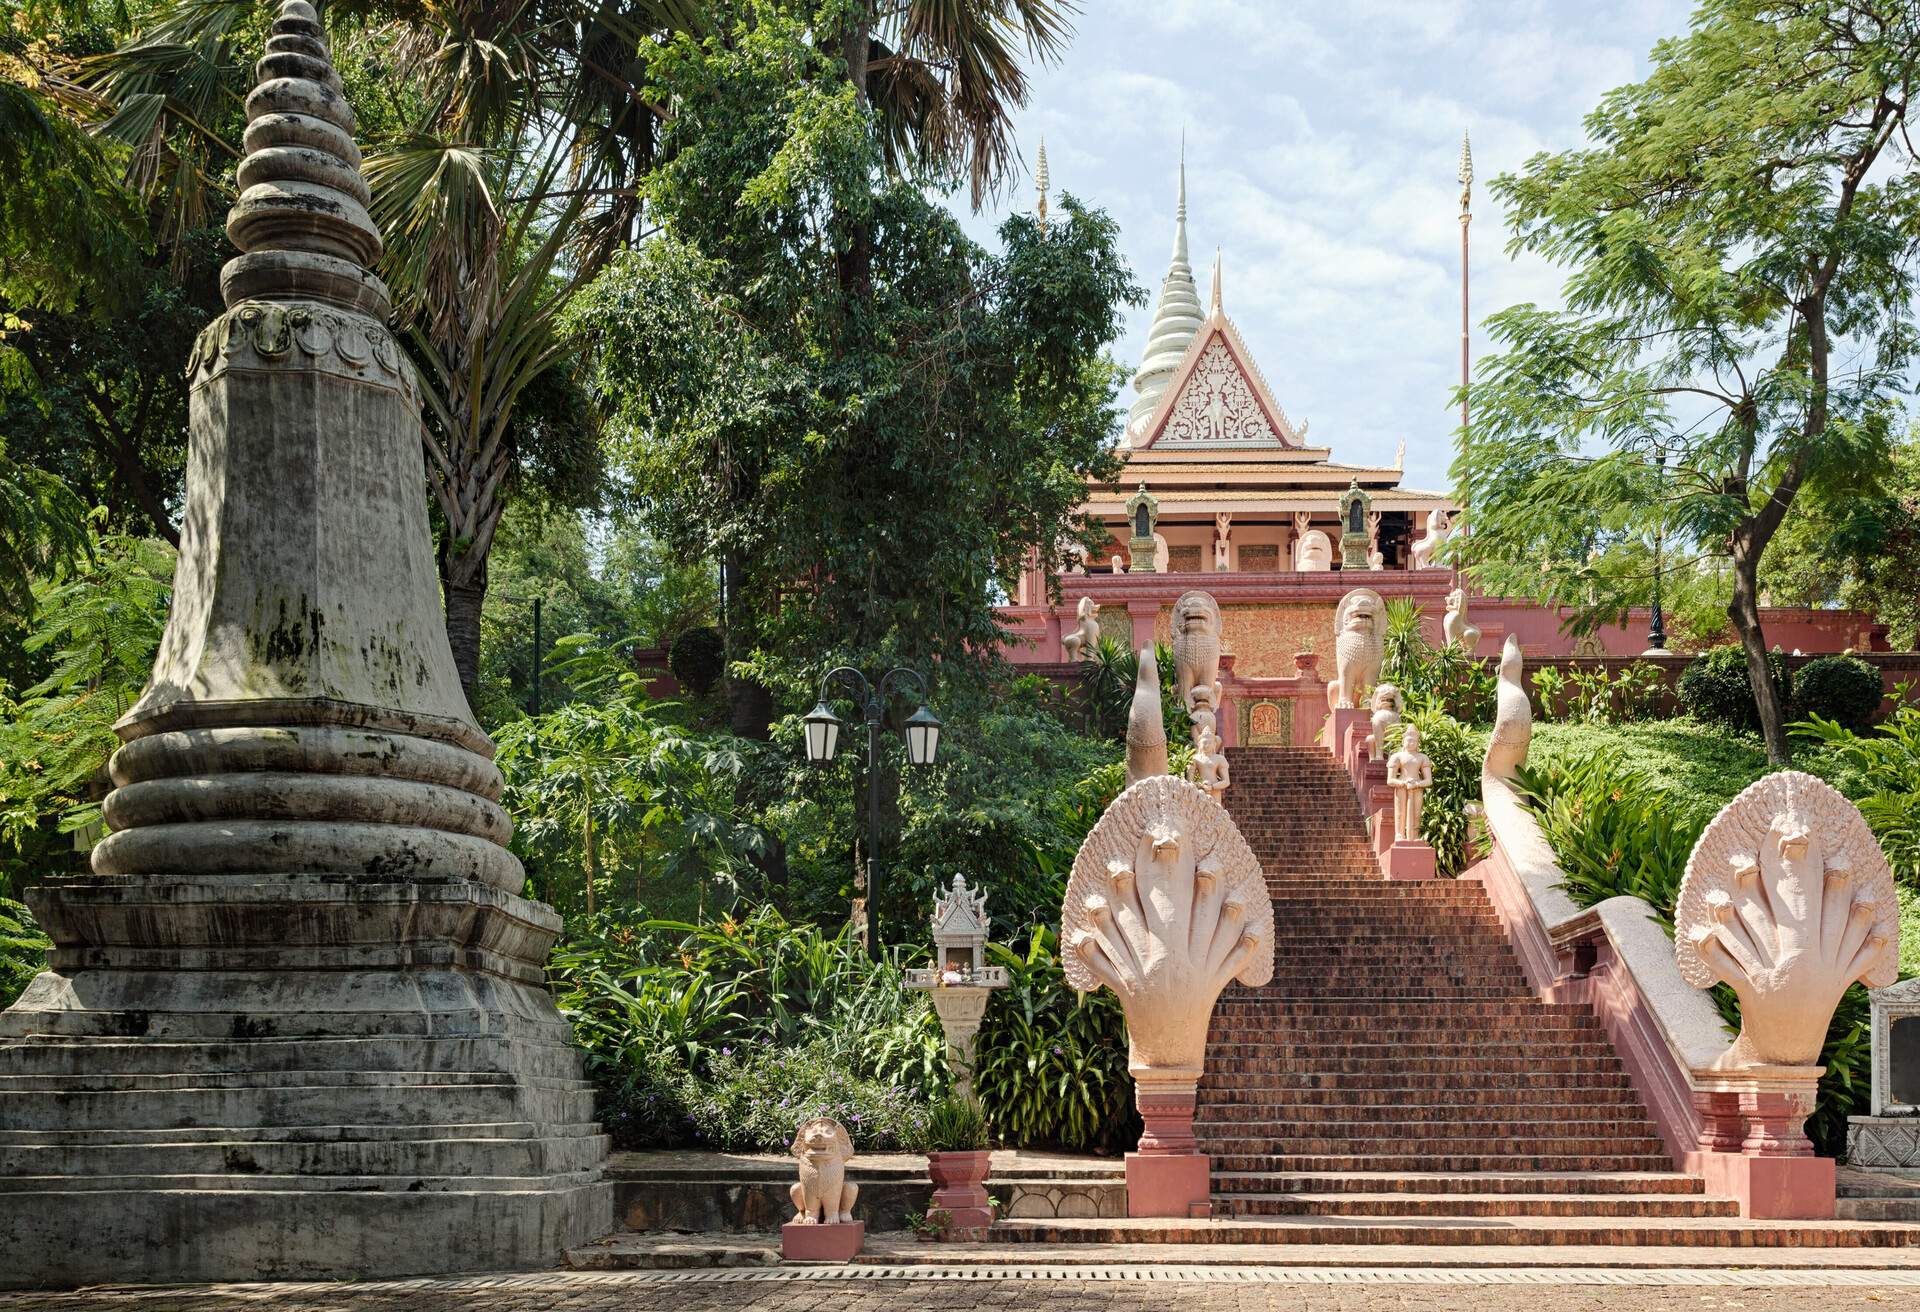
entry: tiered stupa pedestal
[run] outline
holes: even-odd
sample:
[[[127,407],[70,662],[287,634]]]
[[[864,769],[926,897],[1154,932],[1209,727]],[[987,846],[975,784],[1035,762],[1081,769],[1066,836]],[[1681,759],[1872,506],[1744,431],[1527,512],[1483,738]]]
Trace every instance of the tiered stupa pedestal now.
[[[172,611],[148,690],[122,723],[105,813],[113,832],[94,852],[90,875],[45,879],[26,898],[55,944],[48,968],[0,1020],[0,1286],[366,1276],[539,1266],[612,1227],[611,1186],[600,1178],[607,1142],[592,1122],[592,1092],[544,983],[543,962],[561,924],[551,909],[523,897],[489,740],[471,721],[446,643],[425,510],[419,400],[410,365],[387,328],[388,293],[369,270],[379,252],[347,109],[314,10],[303,0],[284,0],[258,71],[229,233],[243,252],[222,273],[228,311],[199,337],[192,361],[187,503]]]

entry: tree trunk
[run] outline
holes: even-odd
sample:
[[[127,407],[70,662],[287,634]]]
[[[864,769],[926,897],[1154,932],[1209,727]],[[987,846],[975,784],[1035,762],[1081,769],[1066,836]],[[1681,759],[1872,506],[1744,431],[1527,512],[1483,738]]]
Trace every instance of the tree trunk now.
[[[1771,677],[1767,657],[1768,653],[1759,612],[1757,574],[1760,553],[1746,535],[1736,534],[1732,543],[1733,595],[1728,607],[1728,614],[1740,639],[1746,658],[1750,681],[1756,700],[1767,756],[1770,763],[1784,765],[1791,763],[1791,750],[1785,727],[1785,713],[1780,690]]]
[[[752,649],[755,629],[750,608],[741,597],[745,576],[744,562],[736,549],[727,549],[722,558],[722,606],[725,646],[728,668],[726,679],[732,733],[738,736],[761,741],[769,739],[773,707],[770,689],[754,680],[738,676],[732,670],[733,663],[746,657]]]
[[[470,707],[477,678],[481,631],[481,619],[488,583],[488,562],[485,554],[476,552],[470,547],[463,550],[450,534],[438,553],[446,616],[446,629],[458,675]]]

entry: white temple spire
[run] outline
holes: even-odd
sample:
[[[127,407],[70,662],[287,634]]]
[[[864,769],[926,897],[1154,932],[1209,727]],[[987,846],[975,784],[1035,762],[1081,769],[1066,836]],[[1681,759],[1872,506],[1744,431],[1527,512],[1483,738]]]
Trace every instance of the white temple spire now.
[[[1139,441],[1146,426],[1204,320],[1189,258],[1183,136],[1178,176],[1175,234],[1171,259],[1155,307],[1142,362],[1132,381],[1138,396],[1129,411],[1126,439],[1129,446]]]
[[[1222,313],[1222,260],[1220,248],[1217,246],[1212,270],[1211,303],[1210,308],[1212,313]]]
[[[1034,173],[1034,179],[1038,195],[1036,209],[1037,216],[1042,226],[1048,222],[1049,208],[1048,196],[1050,181],[1044,138],[1040,137]]]

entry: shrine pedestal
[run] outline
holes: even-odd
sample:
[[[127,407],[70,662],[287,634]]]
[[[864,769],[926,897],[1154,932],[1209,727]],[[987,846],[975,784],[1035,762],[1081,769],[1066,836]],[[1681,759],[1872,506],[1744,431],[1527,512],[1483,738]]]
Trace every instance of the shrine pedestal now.
[[[1210,1157],[1197,1151],[1193,1128],[1198,1072],[1167,1073],[1136,1070],[1136,1103],[1145,1124],[1138,1151],[1124,1156],[1128,1212],[1129,1217],[1188,1217],[1207,1206],[1210,1194]]]
[[[1695,1104],[1702,1117],[1700,1148],[1687,1156],[1683,1169],[1704,1179],[1708,1193],[1737,1199],[1745,1219],[1823,1220],[1835,1217],[1836,1177],[1834,1160],[1816,1156],[1802,1126],[1813,1108],[1821,1067],[1765,1067],[1734,1073],[1696,1071]]]
[[[784,1224],[781,1231],[782,1260],[814,1262],[849,1262],[861,1252],[864,1244],[865,1223],[861,1220],[849,1223],[811,1224],[792,1222]]]
[[[1395,841],[1383,852],[1382,861],[1384,877],[1390,881],[1417,881],[1434,879],[1437,874],[1437,857],[1433,848],[1424,841]]]

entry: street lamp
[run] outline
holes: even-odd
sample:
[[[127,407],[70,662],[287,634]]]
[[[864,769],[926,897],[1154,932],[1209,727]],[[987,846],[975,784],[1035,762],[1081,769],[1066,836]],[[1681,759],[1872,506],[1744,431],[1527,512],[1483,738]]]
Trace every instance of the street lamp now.
[[[847,685],[867,725],[868,834],[866,897],[868,952],[876,962],[882,956],[879,919],[880,771],[881,731],[886,707],[901,681],[910,680],[917,686],[921,704],[904,725],[908,759],[915,767],[933,764],[938,746],[942,723],[927,704],[927,685],[921,674],[907,667],[897,667],[883,674],[875,687],[862,672],[851,667],[836,667],[823,678],[817,706],[803,718],[806,753],[811,764],[824,767],[835,759],[843,724],[827,703],[828,690],[837,682]]]
[[[1650,602],[1649,654],[1665,654],[1667,649],[1661,595],[1664,537],[1663,519],[1656,519],[1655,555]],[[1664,512],[1665,459],[1666,453],[1663,446],[1658,446],[1655,455],[1661,494],[1662,512]]]

